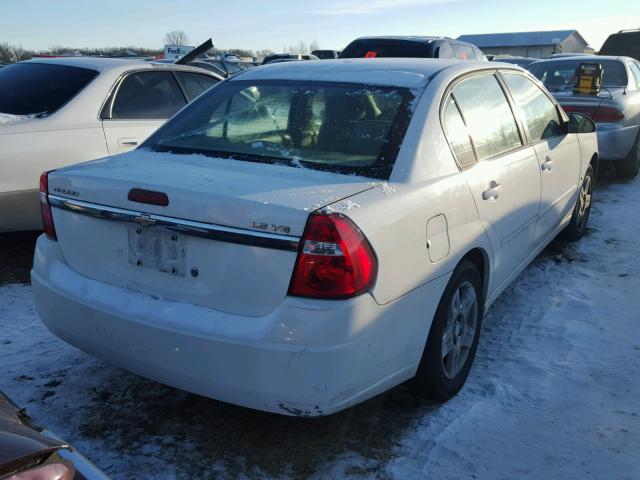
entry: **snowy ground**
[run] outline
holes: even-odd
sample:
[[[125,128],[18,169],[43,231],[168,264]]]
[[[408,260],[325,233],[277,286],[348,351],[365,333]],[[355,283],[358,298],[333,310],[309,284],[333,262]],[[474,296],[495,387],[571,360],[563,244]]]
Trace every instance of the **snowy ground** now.
[[[40,323],[32,305],[30,286],[16,283],[0,286],[0,388],[14,398],[39,422],[69,440],[113,478],[288,478],[581,479],[640,479],[640,182],[640,178],[629,182],[604,179],[596,190],[590,234],[577,244],[554,243],[542,253],[488,312],[475,365],[462,393],[442,407],[415,398],[403,386],[334,416],[318,419],[287,418],[243,409],[175,390],[141,378],[97,361],[54,338]]]

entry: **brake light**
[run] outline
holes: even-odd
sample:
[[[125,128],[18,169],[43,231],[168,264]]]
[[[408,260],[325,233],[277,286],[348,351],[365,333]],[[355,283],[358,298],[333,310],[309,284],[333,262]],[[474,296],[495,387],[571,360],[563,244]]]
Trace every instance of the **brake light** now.
[[[53,240],[57,240],[57,237],[53,220],[51,208],[48,199],[48,174],[51,172],[45,172],[41,174],[40,181],[40,203],[42,216],[42,220],[44,227],[44,233]]]
[[[624,112],[615,108],[611,107],[607,107],[601,106],[596,111],[592,119],[595,122],[615,122],[620,121],[624,119]]]
[[[376,58],[377,56],[377,52],[375,51],[367,51],[364,56],[364,58]]]
[[[128,200],[134,202],[155,205],[161,206],[165,206],[165,207],[169,205],[169,199],[166,193],[162,192],[143,189],[138,188],[134,188],[129,191],[128,196]]]
[[[75,469],[70,462],[60,461],[61,462],[50,463],[24,471],[16,473],[8,477],[7,480],[73,480],[75,475]]]
[[[592,119],[595,122],[599,122],[603,123],[610,122],[616,122],[624,119],[624,112],[613,107],[600,106],[598,106],[563,105],[562,107],[566,113],[580,113],[585,115]]]
[[[375,255],[369,243],[357,226],[347,217],[338,213],[314,213],[309,217],[302,239],[289,290],[289,295],[329,299],[340,299],[352,297],[363,293],[372,287],[376,280],[378,267]]]

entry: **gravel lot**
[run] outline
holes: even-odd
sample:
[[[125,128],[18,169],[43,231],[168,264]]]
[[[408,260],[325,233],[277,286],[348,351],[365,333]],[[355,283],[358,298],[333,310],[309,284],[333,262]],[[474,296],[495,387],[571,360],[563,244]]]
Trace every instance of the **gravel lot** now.
[[[65,438],[114,478],[364,478],[511,479],[515,478],[612,479],[640,479],[640,300],[640,250],[637,241],[640,235],[640,178],[631,181],[601,180],[596,191],[590,233],[579,244],[552,243],[491,308],[486,319],[474,368],[462,393],[445,405],[431,404],[413,396],[403,385],[340,414],[318,419],[289,418],[244,409],[169,388],[98,361],[56,339],[40,323],[32,305],[27,275],[35,234],[0,235],[0,388],[22,405],[39,422]]]

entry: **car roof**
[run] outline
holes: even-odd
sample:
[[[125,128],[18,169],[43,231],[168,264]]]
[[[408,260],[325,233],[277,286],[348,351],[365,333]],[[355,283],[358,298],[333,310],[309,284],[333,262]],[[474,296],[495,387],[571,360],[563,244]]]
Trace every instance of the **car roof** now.
[[[370,40],[389,40],[408,41],[422,43],[429,43],[435,40],[442,40],[440,39],[454,40],[448,37],[436,36],[369,36],[365,37],[359,37],[353,41]],[[459,42],[462,43],[467,43],[465,42]]]
[[[95,70],[101,73],[112,72],[117,74],[126,72],[130,70],[148,69],[165,70],[181,70],[201,73],[206,72],[211,75],[218,77],[215,73],[207,71],[203,69],[184,65],[177,65],[173,63],[163,63],[138,59],[95,57],[60,57],[56,58],[35,58],[22,63],[33,63],[69,66]]]
[[[479,69],[498,68],[499,62],[491,63],[484,61],[462,61],[455,59],[393,58],[380,58],[372,59],[354,58],[317,61],[295,62],[286,62],[265,65],[248,70],[237,75],[228,81],[259,80],[292,80],[338,82],[413,88],[424,87],[433,76],[445,68],[456,67],[461,72]],[[506,68],[514,65],[504,64]]]
[[[578,55],[576,56],[568,56],[542,59],[535,62],[534,63],[560,62],[568,60],[596,61],[601,60],[605,60],[624,61],[625,59],[630,57],[615,56],[595,55]]]

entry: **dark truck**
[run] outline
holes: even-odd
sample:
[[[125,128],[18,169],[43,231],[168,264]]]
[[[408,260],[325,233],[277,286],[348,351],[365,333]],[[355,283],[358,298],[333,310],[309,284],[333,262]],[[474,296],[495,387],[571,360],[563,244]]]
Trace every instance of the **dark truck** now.
[[[622,30],[617,33],[611,34],[604,43],[598,55],[617,56],[621,56],[630,57],[640,61],[640,29],[636,29],[632,30]]]

